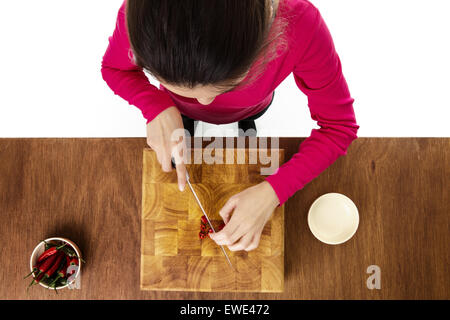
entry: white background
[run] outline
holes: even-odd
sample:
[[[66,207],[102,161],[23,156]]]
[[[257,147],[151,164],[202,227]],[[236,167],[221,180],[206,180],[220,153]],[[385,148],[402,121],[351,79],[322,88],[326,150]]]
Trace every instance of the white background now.
[[[139,110],[113,94],[101,77],[100,64],[108,43],[108,38],[114,30],[116,15],[123,0],[84,0],[72,1],[50,0],[41,1],[26,0],[22,1],[2,1],[0,13],[0,137],[145,137],[145,119]],[[450,102],[449,94],[450,56],[450,1],[446,0],[338,0],[311,0],[320,11],[333,37],[352,96],[355,100],[354,108],[360,129],[358,136],[426,136],[431,137],[450,136],[449,116]],[[306,99],[290,75],[276,91],[276,97],[271,108],[257,123],[259,136],[308,136],[316,124],[310,117]],[[223,126],[201,125],[196,134],[203,134],[210,128],[215,128],[214,135],[229,134],[228,128],[237,128],[236,124]]]

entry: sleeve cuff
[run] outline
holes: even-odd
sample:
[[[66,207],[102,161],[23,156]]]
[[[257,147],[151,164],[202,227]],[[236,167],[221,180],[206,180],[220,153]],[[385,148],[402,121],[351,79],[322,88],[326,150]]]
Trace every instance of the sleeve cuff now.
[[[279,170],[277,172],[267,177],[265,180],[266,181],[271,185],[275,192],[279,200],[279,206],[283,205],[287,200],[288,200],[289,196],[285,189],[285,181],[283,181],[283,177],[279,174]]]

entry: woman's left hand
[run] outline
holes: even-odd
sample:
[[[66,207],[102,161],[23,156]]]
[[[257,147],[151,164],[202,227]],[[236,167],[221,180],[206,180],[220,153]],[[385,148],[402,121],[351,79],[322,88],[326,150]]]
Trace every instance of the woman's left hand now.
[[[249,251],[257,248],[259,244],[261,234],[264,227],[275,209],[279,204],[279,200],[271,185],[265,181],[232,196],[226,203],[219,213],[226,225],[222,230],[214,234],[210,234],[210,238],[215,241],[218,245],[227,245],[231,251],[245,250]]]

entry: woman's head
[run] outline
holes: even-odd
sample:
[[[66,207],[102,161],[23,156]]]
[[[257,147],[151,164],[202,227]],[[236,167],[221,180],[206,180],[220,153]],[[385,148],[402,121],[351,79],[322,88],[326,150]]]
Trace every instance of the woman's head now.
[[[218,95],[234,89],[247,77],[251,67],[258,58],[266,54],[270,45],[277,36],[270,32],[274,14],[271,0],[128,0],[126,11],[128,33],[135,63],[142,67],[169,89],[177,94],[191,98],[196,98],[200,103],[209,104]],[[256,72],[250,72],[254,77]]]

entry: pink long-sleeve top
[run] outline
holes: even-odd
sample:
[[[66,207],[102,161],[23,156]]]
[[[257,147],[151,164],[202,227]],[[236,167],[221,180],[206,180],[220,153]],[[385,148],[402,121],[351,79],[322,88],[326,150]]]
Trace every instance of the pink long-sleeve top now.
[[[311,135],[300,144],[298,152],[274,173],[266,178],[278,196],[281,205],[290,197],[332,164],[339,157],[346,154],[350,143],[356,139],[359,127],[356,122],[353,106],[354,100],[351,96],[345,79],[342,72],[341,62],[335,48],[332,37],[318,9],[307,0],[281,0],[275,19],[284,19],[288,22],[284,33],[288,49],[284,51],[266,65],[263,73],[250,85],[217,96],[211,104],[204,106],[195,99],[187,98],[174,94],[162,86],[158,88],[151,84],[142,69],[136,66],[133,62],[126,26],[125,0],[118,13],[116,26],[102,61],[102,76],[113,92],[140,109],[148,123],[167,107],[176,106],[181,113],[195,119],[217,124],[234,122],[258,113],[269,104],[274,90],[291,72],[299,89],[307,96],[311,116],[317,123],[320,129],[312,129]]]

